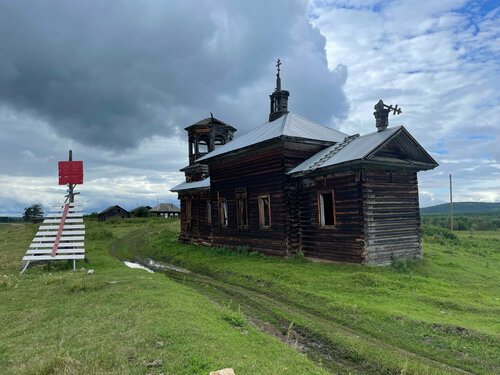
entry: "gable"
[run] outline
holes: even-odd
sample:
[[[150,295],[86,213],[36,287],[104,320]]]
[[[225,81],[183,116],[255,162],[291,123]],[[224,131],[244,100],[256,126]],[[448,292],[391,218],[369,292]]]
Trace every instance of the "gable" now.
[[[364,135],[360,137],[356,135],[350,137],[346,137],[342,143],[332,146],[326,148],[297,166],[288,173],[301,175],[319,170],[331,169],[332,170],[346,167],[354,164],[359,165],[373,165],[377,164],[387,167],[409,168],[415,170],[426,170],[435,168],[438,164],[425,150],[409,133],[403,126],[392,128]]]
[[[416,164],[414,163],[431,165],[435,167],[437,163],[413,137],[403,127],[391,137],[365,156],[364,160],[377,161],[387,163],[399,163]]]

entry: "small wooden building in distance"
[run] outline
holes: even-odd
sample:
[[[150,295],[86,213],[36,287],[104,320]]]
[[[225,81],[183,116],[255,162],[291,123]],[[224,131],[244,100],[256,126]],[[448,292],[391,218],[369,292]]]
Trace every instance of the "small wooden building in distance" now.
[[[159,203],[159,204],[149,210],[150,213],[152,217],[174,218],[178,218],[180,213],[180,208],[171,203]]]
[[[109,219],[116,218],[130,218],[130,214],[128,211],[117,205],[114,205],[109,207],[102,211],[98,214],[98,221],[105,221]]]
[[[189,165],[183,169],[187,180],[171,190],[178,193],[181,204],[181,227],[180,242],[229,247],[248,246],[253,250],[273,255],[288,256],[301,252],[307,257],[343,262],[365,264],[389,264],[393,258],[421,257],[420,219],[417,172],[434,168],[439,165],[418,143],[403,126],[388,128],[388,114],[399,110],[380,101],[375,107],[376,131],[365,135],[348,135],[288,112],[288,91],[282,90],[278,71],[275,90],[271,96],[271,109],[268,121],[232,141],[235,129],[212,116],[186,128],[189,141]],[[202,152],[199,144],[205,139]]]

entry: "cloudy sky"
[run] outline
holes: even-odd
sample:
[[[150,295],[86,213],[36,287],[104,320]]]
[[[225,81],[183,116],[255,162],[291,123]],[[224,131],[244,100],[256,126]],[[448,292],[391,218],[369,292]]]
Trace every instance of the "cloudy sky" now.
[[[162,1],[90,0],[0,1],[0,215],[20,215],[28,204],[39,202],[46,206],[60,202],[66,190],[57,181],[57,161],[66,160],[69,148],[73,150],[74,160],[84,160],[85,179],[79,190],[87,212],[97,211],[116,203],[127,209],[164,202],[176,202],[176,195],[168,190],[184,179],[178,170],[188,164],[185,127],[209,116],[209,112],[238,129],[238,136],[267,120],[269,94],[274,90],[275,60],[281,58],[283,87],[291,92],[289,109],[314,121],[350,134],[374,132],[373,106],[379,99],[402,106],[404,114],[390,119],[392,126],[403,124],[440,164],[439,169],[419,174],[422,207],[446,202],[448,198],[448,174],[454,175],[455,201],[500,201],[499,107],[500,103],[500,7],[497,1],[424,0],[412,1],[341,0],[337,1]]]

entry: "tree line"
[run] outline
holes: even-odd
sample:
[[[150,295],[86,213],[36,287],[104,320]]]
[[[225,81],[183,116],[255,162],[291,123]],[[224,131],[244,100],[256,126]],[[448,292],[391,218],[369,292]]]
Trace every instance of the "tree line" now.
[[[469,230],[492,231],[500,229],[500,211],[495,211],[491,212],[478,214],[468,214],[454,215],[453,220],[454,230]],[[421,221],[422,225],[430,225],[447,229],[450,229],[450,216],[441,214],[421,214]]]

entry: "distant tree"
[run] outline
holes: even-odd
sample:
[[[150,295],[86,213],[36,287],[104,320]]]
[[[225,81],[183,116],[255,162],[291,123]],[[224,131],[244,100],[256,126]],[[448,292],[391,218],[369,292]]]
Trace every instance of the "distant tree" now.
[[[148,208],[144,206],[140,206],[142,207],[138,207],[133,213],[133,216],[136,217],[149,217],[151,216],[150,212]]]
[[[35,219],[43,218],[44,214],[42,204],[38,203],[25,208],[24,210],[23,219],[25,221],[31,221]]]
[[[97,219],[98,218],[98,214],[97,212],[93,212],[87,215],[84,215],[84,217],[93,219]]]

